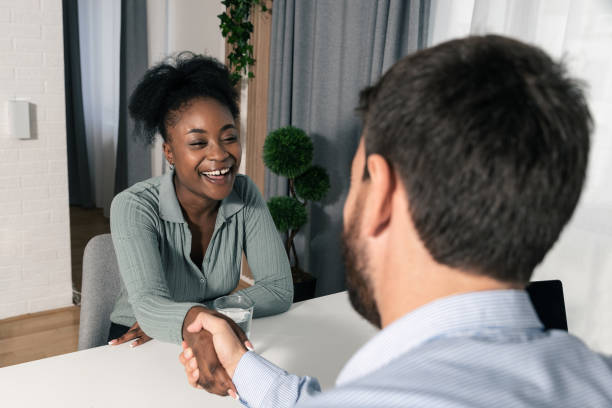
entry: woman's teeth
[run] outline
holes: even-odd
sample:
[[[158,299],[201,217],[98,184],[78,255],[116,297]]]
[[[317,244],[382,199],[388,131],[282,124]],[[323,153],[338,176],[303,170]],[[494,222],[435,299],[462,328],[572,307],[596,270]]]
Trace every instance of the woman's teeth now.
[[[225,168],[223,169],[219,169],[207,172],[202,172],[201,174],[208,176],[216,176],[223,175],[227,174],[230,170],[230,168]]]

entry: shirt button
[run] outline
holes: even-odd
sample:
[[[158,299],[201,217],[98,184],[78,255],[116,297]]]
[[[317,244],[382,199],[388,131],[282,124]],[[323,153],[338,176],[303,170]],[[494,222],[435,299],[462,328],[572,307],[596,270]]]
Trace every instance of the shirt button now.
[[[205,283],[206,281],[206,279],[202,277],[200,280],[201,283]]]

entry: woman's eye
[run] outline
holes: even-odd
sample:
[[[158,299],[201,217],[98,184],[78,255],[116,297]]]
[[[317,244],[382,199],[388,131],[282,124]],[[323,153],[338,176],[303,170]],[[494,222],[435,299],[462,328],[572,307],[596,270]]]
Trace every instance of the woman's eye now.
[[[229,136],[223,139],[226,142],[233,142],[238,140],[238,137],[234,135],[230,136]]]
[[[207,145],[207,143],[203,141],[197,141],[199,142],[194,142],[190,143],[191,146],[198,147],[203,147]]]

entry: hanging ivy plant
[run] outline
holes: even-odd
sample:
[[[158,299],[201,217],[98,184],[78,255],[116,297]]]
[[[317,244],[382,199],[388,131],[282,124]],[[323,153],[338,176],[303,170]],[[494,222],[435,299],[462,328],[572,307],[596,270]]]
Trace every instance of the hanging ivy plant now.
[[[226,12],[218,15],[222,35],[230,46],[232,50],[227,57],[231,74],[231,80],[236,86],[244,75],[249,78],[254,78],[254,73],[249,69],[255,62],[253,55],[253,46],[249,43],[254,26],[250,20],[250,16],[254,7],[259,6],[262,12],[266,12],[270,10],[265,6],[265,0],[224,0],[220,2],[226,7]]]

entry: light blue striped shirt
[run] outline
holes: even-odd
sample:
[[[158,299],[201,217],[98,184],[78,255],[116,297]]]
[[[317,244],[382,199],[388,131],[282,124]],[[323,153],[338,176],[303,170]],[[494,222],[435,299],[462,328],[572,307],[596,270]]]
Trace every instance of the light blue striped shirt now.
[[[317,379],[291,375],[254,353],[247,352],[237,366],[233,380],[244,404],[253,407],[318,407],[551,407],[612,407],[612,360],[592,351],[576,337],[559,330],[545,331],[536,314],[526,292],[517,290],[496,290],[457,295],[437,300],[407,314],[381,331],[355,354],[341,371],[334,389],[321,393]]]

